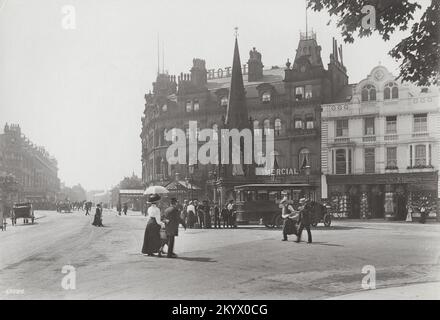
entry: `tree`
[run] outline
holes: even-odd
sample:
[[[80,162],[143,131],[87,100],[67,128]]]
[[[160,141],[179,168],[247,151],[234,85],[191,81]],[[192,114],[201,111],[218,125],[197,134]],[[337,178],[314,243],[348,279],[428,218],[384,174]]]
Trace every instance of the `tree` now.
[[[414,12],[422,7],[417,1],[401,0],[360,0],[356,1],[324,0],[308,0],[308,7],[316,11],[327,10],[331,16],[338,17],[337,26],[342,28],[342,35],[345,42],[354,43],[353,35],[357,32],[359,37],[369,36],[375,31],[386,41],[390,40],[390,35],[398,29],[403,31],[408,29],[408,24],[414,20]],[[432,0],[431,3],[423,14],[421,20],[412,26],[410,35],[402,40],[389,52],[390,56],[400,62],[400,72],[399,77],[404,81],[410,81],[420,86],[433,85],[439,85],[440,61],[440,0]],[[372,19],[374,23],[370,28]],[[367,8],[372,8],[373,13]]]

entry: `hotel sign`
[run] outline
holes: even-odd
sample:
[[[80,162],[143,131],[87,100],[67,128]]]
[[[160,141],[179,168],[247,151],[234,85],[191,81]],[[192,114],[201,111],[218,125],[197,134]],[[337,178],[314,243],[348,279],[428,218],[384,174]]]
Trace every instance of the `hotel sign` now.
[[[233,67],[224,67],[226,68],[212,69],[207,70],[207,76],[208,80],[213,79],[217,79],[231,77],[232,73],[231,74],[232,68]],[[244,64],[242,67],[242,73],[243,75],[247,75],[248,73],[248,68],[247,64]]]

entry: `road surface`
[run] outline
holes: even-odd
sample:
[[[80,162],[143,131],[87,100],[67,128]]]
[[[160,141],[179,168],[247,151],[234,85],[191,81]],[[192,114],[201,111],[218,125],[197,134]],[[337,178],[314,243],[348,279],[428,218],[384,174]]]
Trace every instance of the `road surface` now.
[[[315,299],[386,298],[390,299],[409,298],[440,298],[440,224],[399,223],[351,221],[334,221],[331,228],[320,226],[312,230],[314,243],[295,243],[293,237],[287,242],[281,242],[281,230],[271,230],[258,226],[241,227],[237,229],[180,230],[175,249],[179,259],[148,257],[140,253],[147,218],[130,211],[128,216],[118,216],[114,211],[104,211],[104,228],[98,228],[91,225],[93,216],[84,216],[84,212],[62,213],[38,211],[35,225],[23,225],[21,221],[14,228],[9,224],[7,230],[0,233],[0,299]],[[72,279],[75,274],[75,289],[66,290],[62,285],[63,277],[68,276]],[[63,266],[73,266],[74,272],[62,273]],[[370,281],[375,274],[375,281]]]

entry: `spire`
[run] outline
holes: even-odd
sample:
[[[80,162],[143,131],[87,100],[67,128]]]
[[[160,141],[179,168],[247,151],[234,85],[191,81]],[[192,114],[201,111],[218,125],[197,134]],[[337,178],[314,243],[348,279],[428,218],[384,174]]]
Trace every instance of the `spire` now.
[[[225,120],[225,124],[230,128],[234,128],[241,129],[245,128],[249,126],[248,119],[248,114],[246,104],[245,92],[239,52],[237,34],[235,36],[235,44],[233,60],[231,82],[230,87],[229,98]]]

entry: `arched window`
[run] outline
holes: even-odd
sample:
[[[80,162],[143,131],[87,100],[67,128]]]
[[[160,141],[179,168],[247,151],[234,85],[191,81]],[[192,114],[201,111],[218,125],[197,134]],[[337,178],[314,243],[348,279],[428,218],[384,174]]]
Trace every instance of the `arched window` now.
[[[299,154],[299,169],[303,169],[306,167],[310,167],[310,151],[306,148],[302,148]]]
[[[387,84],[386,83],[384,90],[384,100],[394,99],[398,99],[399,95],[399,90],[397,85],[395,82],[391,82]]]
[[[198,111],[200,109],[200,105],[198,100],[194,100],[193,107],[194,111]]]
[[[278,136],[281,134],[282,124],[280,119],[276,119],[275,122],[275,135]]]
[[[376,89],[373,85],[369,84],[365,86],[364,86],[362,90],[362,101],[375,101],[376,99]]]
[[[265,103],[270,102],[271,100],[271,93],[267,91],[263,93],[262,96],[262,102]]]
[[[228,105],[228,97],[224,96],[222,98],[221,96],[220,102],[220,106],[225,107]]]
[[[192,110],[192,104],[190,100],[186,101],[186,110],[187,112],[191,112]]]

